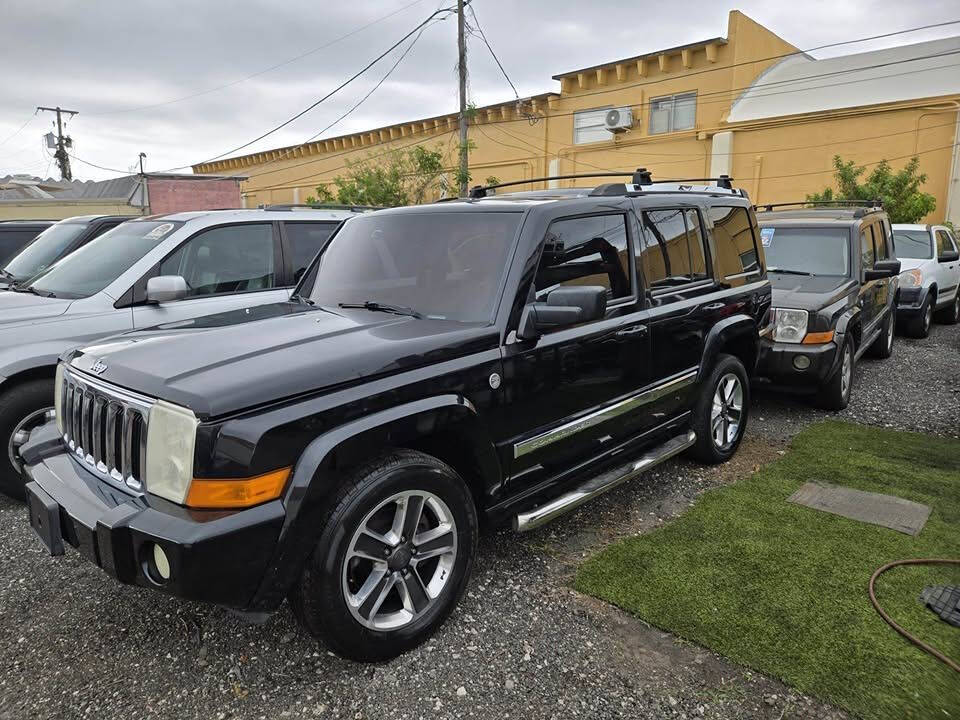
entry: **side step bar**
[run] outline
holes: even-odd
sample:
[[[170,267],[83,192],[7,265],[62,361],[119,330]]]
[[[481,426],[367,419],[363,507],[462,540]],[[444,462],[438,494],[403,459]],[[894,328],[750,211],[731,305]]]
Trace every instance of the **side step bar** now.
[[[643,472],[682,452],[693,445],[696,440],[696,433],[691,430],[682,435],[679,435],[654,448],[638,459],[593,478],[576,488],[537,508],[525,513],[521,513],[514,517],[513,524],[514,529],[521,532],[530,531],[583,504]]]

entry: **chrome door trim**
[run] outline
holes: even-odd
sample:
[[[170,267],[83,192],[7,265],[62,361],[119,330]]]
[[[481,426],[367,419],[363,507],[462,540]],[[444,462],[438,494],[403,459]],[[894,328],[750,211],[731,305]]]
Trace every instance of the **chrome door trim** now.
[[[634,410],[642,406],[656,401],[671,393],[686,387],[694,383],[700,367],[695,367],[656,386],[635,393],[577,419],[514,444],[512,456],[516,459],[570,437],[580,432]]]

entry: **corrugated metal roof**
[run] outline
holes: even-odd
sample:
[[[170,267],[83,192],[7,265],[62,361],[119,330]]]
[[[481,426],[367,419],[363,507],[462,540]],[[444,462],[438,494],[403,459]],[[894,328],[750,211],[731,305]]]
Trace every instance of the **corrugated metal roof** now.
[[[782,60],[760,75],[732,106],[727,122],[735,122],[904,101],[923,98],[960,94],[960,36],[879,50],[818,60],[799,55]]]

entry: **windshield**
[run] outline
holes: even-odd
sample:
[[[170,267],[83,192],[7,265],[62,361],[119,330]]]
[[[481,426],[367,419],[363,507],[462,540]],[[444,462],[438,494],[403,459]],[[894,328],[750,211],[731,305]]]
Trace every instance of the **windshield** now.
[[[849,252],[849,230],[844,228],[790,227],[768,227],[761,227],[761,236],[768,268],[771,272],[777,270],[798,272],[803,274],[844,276],[849,274],[850,263]]]
[[[931,259],[933,255],[932,241],[930,233],[925,230],[902,230],[894,229],[894,243],[896,256],[900,258],[923,259]]]
[[[120,275],[155,247],[177,227],[183,224],[167,221],[135,221],[122,224],[100,236],[25,283],[22,287],[31,287],[43,293],[50,293],[55,297],[82,298],[91,296],[102,290]]]
[[[87,227],[87,223],[58,223],[49,227],[41,233],[19,253],[9,260],[4,269],[15,278],[20,280],[29,278],[44,270],[54,262]]]
[[[309,298],[318,305],[336,308],[342,303],[352,304],[369,302],[406,308],[428,317],[466,322],[490,322],[498,292],[521,217],[521,213],[469,212],[431,212],[377,215],[373,214],[348,221],[323,252]]]

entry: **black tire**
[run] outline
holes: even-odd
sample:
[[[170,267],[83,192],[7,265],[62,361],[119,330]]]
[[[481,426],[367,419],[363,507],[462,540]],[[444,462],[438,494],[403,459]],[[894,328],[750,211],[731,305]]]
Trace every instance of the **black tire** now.
[[[52,408],[54,404],[54,379],[33,379],[16,385],[0,394],[0,492],[14,499],[23,501],[25,497],[25,480],[10,456],[12,437],[19,425],[33,415],[35,421],[30,427],[44,422],[43,416],[36,417],[40,411]]]
[[[849,403],[856,371],[855,355],[853,342],[848,337],[841,349],[842,354],[837,369],[829,380],[820,389],[817,396],[817,405],[823,409],[837,411],[845,409]],[[846,387],[844,387],[844,355],[848,356],[849,364],[849,369],[847,373]]]
[[[945,308],[936,313],[936,321],[943,324],[953,325],[957,323],[960,318],[960,290],[958,290],[953,302]]]
[[[728,461],[735,453],[746,431],[750,405],[750,389],[748,377],[744,366],[737,357],[727,354],[720,354],[710,374],[702,384],[700,390],[700,395],[695,406],[691,427],[696,434],[696,443],[690,448],[689,455],[706,464],[716,464]],[[726,414],[726,405],[721,410],[719,418],[721,422],[720,429],[714,426],[716,418],[713,418],[714,398],[717,394],[722,380],[726,382],[730,377],[735,377],[739,384],[740,400],[739,420],[732,439],[729,434],[732,423],[723,421]],[[727,441],[720,445],[714,434],[716,428]]]
[[[892,311],[885,319],[881,328],[881,332],[871,346],[868,351],[871,357],[882,359],[888,358],[892,355],[894,336],[894,322]]]
[[[298,622],[340,656],[359,661],[372,662],[388,660],[424,642],[442,624],[461,598],[471,574],[478,536],[478,522],[473,498],[462,478],[450,467],[432,456],[417,451],[396,450],[375,458],[349,472],[330,501],[321,523],[322,530],[316,546],[290,596],[291,605]],[[382,512],[391,513],[389,503],[386,510],[378,509],[398,494],[411,491],[433,496],[432,502],[439,499],[455,525],[456,550],[443,578],[440,558],[432,571],[429,559],[424,562],[425,572],[444,583],[435,598],[403,625],[387,630],[369,626],[359,617],[367,603],[352,611],[347,599],[353,579],[352,572],[364,573],[351,563],[369,564],[371,575],[377,564],[360,558],[348,559],[363,522],[369,528]],[[389,590],[381,607],[395,607],[404,601],[400,585],[407,589],[413,582],[420,589],[426,584],[408,555],[417,549],[413,542],[416,532],[395,549],[407,548],[406,554],[399,558],[397,552],[381,562],[385,576],[394,576],[397,590]],[[409,563],[402,569],[394,568],[394,562]],[[380,617],[375,609],[366,619]],[[425,509],[424,516],[434,511]]]
[[[933,316],[933,308],[930,296],[928,295],[923,304],[917,316],[910,319],[906,327],[907,332],[911,337],[918,338],[925,338],[928,336]]]

